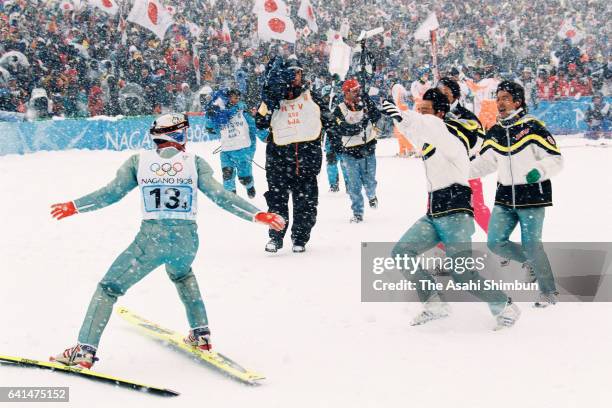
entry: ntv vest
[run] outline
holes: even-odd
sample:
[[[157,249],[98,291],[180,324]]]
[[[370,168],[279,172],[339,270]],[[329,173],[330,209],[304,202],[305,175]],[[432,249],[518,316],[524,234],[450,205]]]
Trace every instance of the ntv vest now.
[[[366,131],[355,135],[343,135],[342,140],[343,146],[347,148],[353,147],[365,144],[375,139],[377,133],[371,122],[369,120],[365,130]],[[350,111],[344,102],[338,105],[347,123],[353,125],[361,122],[364,117],[364,113],[363,109],[358,111]]]
[[[271,120],[271,125],[274,143],[280,146],[291,144],[316,140],[320,135],[322,125],[320,115],[320,108],[312,99],[310,91],[304,91],[298,98],[291,100],[281,100],[279,109],[273,112]]]

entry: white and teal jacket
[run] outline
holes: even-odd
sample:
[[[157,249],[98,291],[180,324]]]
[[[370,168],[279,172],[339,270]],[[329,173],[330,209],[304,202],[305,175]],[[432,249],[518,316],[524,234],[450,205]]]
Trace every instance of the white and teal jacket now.
[[[221,184],[214,179],[212,167],[201,157],[188,153],[181,152],[169,158],[162,158],[154,151],[146,151],[131,156],[118,170],[114,179],[101,189],[75,200],[75,206],[79,212],[87,212],[101,209],[118,201],[135,188],[139,188],[141,195],[141,205],[143,213],[143,219],[174,224],[178,221],[195,222],[197,214],[197,190],[201,191],[220,207],[248,221],[253,221],[255,214],[260,211],[254,206],[231,192],[226,191]]]

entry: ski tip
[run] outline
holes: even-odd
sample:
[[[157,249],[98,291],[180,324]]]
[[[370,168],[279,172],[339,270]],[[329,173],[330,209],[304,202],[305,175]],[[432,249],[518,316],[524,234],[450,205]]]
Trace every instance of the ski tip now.
[[[180,393],[176,391],[169,389],[164,389],[163,391],[165,396],[171,397],[175,397],[180,395]]]
[[[146,394],[150,394],[163,397],[175,397],[180,395],[180,393],[171,389],[160,388],[144,386],[142,387],[137,389],[141,392]]]

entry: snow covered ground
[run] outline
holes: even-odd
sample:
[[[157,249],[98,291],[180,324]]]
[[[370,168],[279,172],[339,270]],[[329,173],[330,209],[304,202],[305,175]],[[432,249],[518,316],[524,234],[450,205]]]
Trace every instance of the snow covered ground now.
[[[522,304],[523,316],[513,329],[493,333],[493,319],[483,304],[455,304],[453,317],[416,328],[408,325],[419,304],[360,302],[360,241],[394,241],[424,212],[426,197],[422,163],[418,160],[393,158],[396,142],[389,140],[379,143],[378,173],[380,209],[366,212],[366,223],[349,225],[350,209],[347,195],[328,193],[324,171],[320,178],[319,218],[306,254],[291,254],[289,240],[277,255],[265,254],[266,230],[225,213],[201,195],[199,221],[201,248],[194,265],[209,313],[214,347],[241,363],[268,376],[259,387],[241,385],[141,335],[116,315],[111,319],[101,343],[97,371],[178,390],[181,397],[165,399],[65,375],[26,368],[0,367],[0,386],[70,386],[71,407],[145,406],[260,407],[507,407],[516,408],[609,407],[612,396],[610,378],[612,333],[611,304],[565,303],[543,311]],[[0,171],[4,194],[0,201],[2,272],[0,291],[0,353],[42,359],[73,345],[91,294],[113,259],[133,240],[141,220],[137,193],[133,192],[117,205],[57,222],[49,216],[49,204],[76,198],[110,181],[117,167],[133,152],[67,151],[0,157]],[[555,206],[547,210],[544,238],[549,241],[607,241],[612,230],[610,175],[612,171],[612,150],[584,146],[570,137],[564,142],[565,170],[554,181]],[[188,328],[180,300],[164,271],[158,268],[117,302],[164,326],[187,332]],[[219,156],[212,154],[216,143],[191,145],[189,149],[209,159],[220,179]],[[255,167],[258,207],[265,208],[262,194],[266,188],[264,171]],[[485,178],[485,197],[489,204],[493,199],[495,179]],[[261,144],[255,160],[264,165],[264,150]],[[474,240],[486,239],[480,230]]]

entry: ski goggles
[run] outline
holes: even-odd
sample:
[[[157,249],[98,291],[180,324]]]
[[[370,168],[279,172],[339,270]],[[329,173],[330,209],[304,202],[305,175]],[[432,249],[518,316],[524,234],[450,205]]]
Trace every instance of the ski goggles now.
[[[186,138],[186,129],[182,129],[182,130],[177,131],[166,134],[170,139],[179,143],[184,143]]]
[[[180,144],[184,144],[186,140],[187,136],[187,127],[179,130],[161,134],[152,135],[153,140],[159,144],[161,142],[175,142]]]

